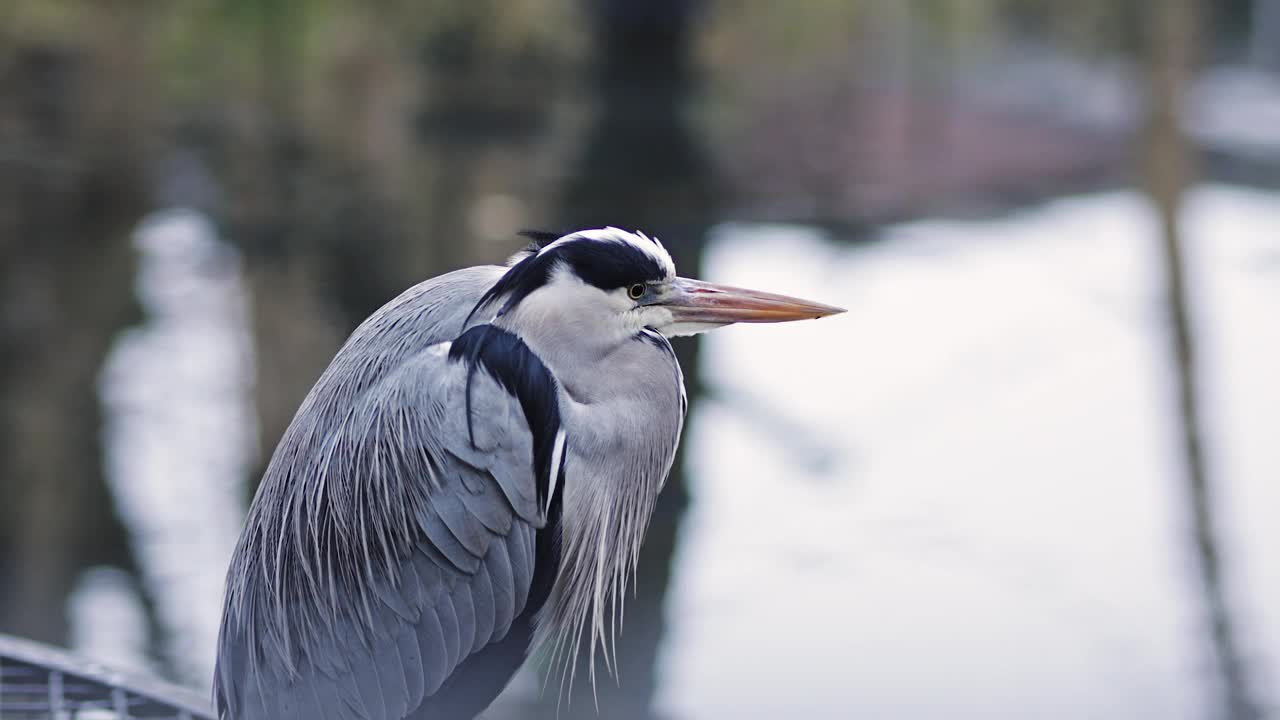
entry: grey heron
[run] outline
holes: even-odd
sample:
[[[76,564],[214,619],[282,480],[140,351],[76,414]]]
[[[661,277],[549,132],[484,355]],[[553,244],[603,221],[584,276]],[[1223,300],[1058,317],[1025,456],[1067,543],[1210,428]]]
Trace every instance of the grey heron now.
[[[466,268],[417,284],[377,311],[355,330],[306,398],[275,450],[255,497],[229,567],[214,682],[214,699],[220,717],[238,720],[305,718],[470,718],[485,710],[535,647],[545,647],[571,677],[578,647],[607,651],[652,509],[673,462],[686,410],[683,375],[668,339],[739,322],[783,322],[843,312],[825,304],[678,277],[670,256],[657,239],[611,227],[564,235],[535,234],[536,243],[504,265]]]

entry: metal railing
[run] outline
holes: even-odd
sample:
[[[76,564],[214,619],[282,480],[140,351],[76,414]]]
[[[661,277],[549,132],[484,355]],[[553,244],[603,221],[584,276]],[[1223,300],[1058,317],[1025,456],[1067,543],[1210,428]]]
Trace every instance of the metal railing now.
[[[125,718],[168,718],[176,720],[213,720],[213,713],[207,699],[197,692],[149,677],[116,671],[61,650],[23,639],[0,634],[0,720],[31,720],[48,718],[58,720],[121,720]]]

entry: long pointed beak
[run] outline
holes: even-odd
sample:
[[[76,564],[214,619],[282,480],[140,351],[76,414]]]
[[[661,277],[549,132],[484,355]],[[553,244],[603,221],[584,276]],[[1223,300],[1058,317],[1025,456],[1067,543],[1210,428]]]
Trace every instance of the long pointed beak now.
[[[686,278],[677,278],[673,284],[671,295],[660,304],[672,311],[674,324],[706,325],[721,325],[740,322],[757,323],[772,323],[818,318],[845,312],[845,309],[788,296],[722,285]]]

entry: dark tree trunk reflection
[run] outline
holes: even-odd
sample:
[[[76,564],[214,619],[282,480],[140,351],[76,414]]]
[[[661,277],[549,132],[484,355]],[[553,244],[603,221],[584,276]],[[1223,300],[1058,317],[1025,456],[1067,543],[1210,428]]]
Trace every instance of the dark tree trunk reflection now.
[[[595,32],[596,69],[592,85],[594,118],[572,163],[558,203],[557,230],[612,225],[656,234],[671,252],[682,275],[699,276],[707,233],[716,210],[716,185],[711,165],[698,138],[685,119],[693,76],[690,64],[690,45],[698,3],[687,0],[597,0],[588,6]],[[553,678],[531,717],[644,719],[657,717],[652,706],[658,683],[658,655],[663,636],[665,604],[681,519],[689,499],[682,451],[659,501],[640,556],[634,597],[629,597],[617,649],[619,679],[601,673],[595,693],[581,672],[570,694],[561,699]],[[690,338],[673,342],[684,369],[691,417],[703,391],[697,372],[699,344]],[[579,669],[587,662],[585,654],[579,658]]]
[[[1169,320],[1170,348],[1177,379],[1176,395],[1180,414],[1180,436],[1192,533],[1193,563],[1198,574],[1221,693],[1219,715],[1232,720],[1250,720],[1262,716],[1249,681],[1248,668],[1239,648],[1237,631],[1228,597],[1220,530],[1215,513],[1214,487],[1206,460],[1200,412],[1197,358],[1188,298],[1186,257],[1179,219],[1183,197],[1192,176],[1190,149],[1179,116],[1195,49],[1196,7],[1192,0],[1169,0],[1158,5],[1150,48],[1150,115],[1148,127],[1147,185],[1158,216],[1162,242]]]

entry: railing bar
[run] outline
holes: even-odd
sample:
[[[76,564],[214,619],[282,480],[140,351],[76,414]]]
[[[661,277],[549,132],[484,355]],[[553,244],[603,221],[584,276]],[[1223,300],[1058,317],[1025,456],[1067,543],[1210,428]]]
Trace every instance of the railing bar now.
[[[54,670],[50,672],[48,686],[48,697],[51,716],[59,720],[63,710],[63,676],[60,671]]]
[[[6,686],[6,692],[13,694],[19,693],[32,694],[47,694],[49,687],[49,682],[41,682],[37,683],[27,682],[22,683],[11,683]],[[63,684],[64,694],[69,691],[67,685],[64,680]]]
[[[124,689],[119,687],[112,688],[112,698],[115,712],[120,720],[128,720],[130,717],[128,706],[128,700]]]
[[[189,689],[163,682],[152,676],[116,672],[97,663],[44,645],[0,634],[0,702],[3,706],[0,715],[7,720],[10,715],[30,710],[44,716],[55,712],[64,720],[90,707],[112,709],[121,719],[151,715],[159,709],[167,717],[183,717],[189,720],[212,720],[215,716],[207,707],[207,700]],[[20,703],[22,710],[15,709],[15,703]]]
[[[33,713],[38,712],[42,714],[42,717],[49,717],[49,707],[45,699],[41,698],[40,700],[7,701],[2,708],[7,712],[29,712]],[[8,716],[3,716],[8,720]]]

